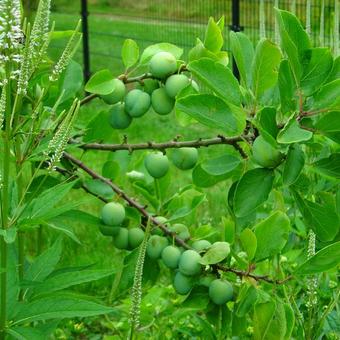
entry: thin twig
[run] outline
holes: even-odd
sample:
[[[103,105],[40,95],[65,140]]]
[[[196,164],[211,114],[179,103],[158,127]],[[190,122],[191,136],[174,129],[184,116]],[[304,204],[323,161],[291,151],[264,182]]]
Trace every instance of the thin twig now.
[[[78,146],[84,150],[112,151],[127,150],[131,152],[137,150],[146,150],[151,149],[163,151],[167,149],[175,148],[192,147],[198,148],[221,144],[234,146],[237,150],[241,153],[242,157],[247,157],[237,143],[243,141],[249,141],[253,139],[253,135],[243,135],[241,136],[231,137],[219,136],[214,138],[206,139],[200,139],[188,141],[177,141],[177,138],[170,141],[161,143],[151,142],[132,144],[127,143],[126,138],[122,144],[112,144],[92,143],[82,144]],[[70,143],[78,143],[74,140],[71,140]]]

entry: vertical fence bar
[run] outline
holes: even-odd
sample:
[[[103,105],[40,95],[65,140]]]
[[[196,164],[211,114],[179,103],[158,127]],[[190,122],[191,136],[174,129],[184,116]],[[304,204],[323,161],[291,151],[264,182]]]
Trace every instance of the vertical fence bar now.
[[[82,25],[82,29],[83,37],[82,35],[83,43],[83,58],[84,68],[83,66],[84,78],[84,79],[86,83],[89,79],[91,74],[90,67],[90,59],[89,42],[88,21],[88,13],[89,15],[87,8],[87,0],[81,0],[81,9]]]
[[[232,0],[232,23],[230,27],[232,31],[236,32],[240,32],[242,29],[242,27],[240,25],[240,0]],[[233,72],[236,78],[239,79],[240,79],[240,75],[235,61],[233,59]]]

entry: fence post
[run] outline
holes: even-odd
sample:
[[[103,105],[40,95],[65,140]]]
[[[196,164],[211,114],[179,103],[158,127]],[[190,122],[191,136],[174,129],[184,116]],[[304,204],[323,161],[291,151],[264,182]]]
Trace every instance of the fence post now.
[[[243,28],[244,27],[240,26],[240,0],[232,0],[232,24],[230,25],[230,29],[235,32],[239,32],[243,30]],[[240,79],[240,75],[236,63],[233,58],[233,72],[236,78],[239,79]]]
[[[83,37],[82,35],[83,45],[83,60],[84,66],[83,70],[84,74],[84,79],[86,83],[89,79],[91,74],[90,67],[90,59],[89,42],[88,21],[88,13],[89,15],[87,8],[87,0],[81,0],[81,9],[82,25],[82,29]]]

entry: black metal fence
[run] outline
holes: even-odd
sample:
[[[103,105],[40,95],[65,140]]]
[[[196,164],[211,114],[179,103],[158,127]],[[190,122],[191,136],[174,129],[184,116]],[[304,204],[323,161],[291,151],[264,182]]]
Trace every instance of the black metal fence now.
[[[302,22],[306,25],[307,0],[264,0],[261,12],[261,0],[193,0],[189,1],[173,0],[143,0],[142,3],[148,3],[148,11],[140,10],[138,15],[138,0],[131,2],[136,10],[124,9],[119,12],[113,7],[108,7],[105,11],[100,13],[92,9],[88,12],[87,5],[87,0],[80,0],[83,23],[83,51],[78,51],[78,60],[83,59],[84,73],[86,80],[90,75],[91,71],[95,71],[106,66],[118,74],[122,69],[120,62],[120,49],[125,39],[130,38],[136,40],[142,49],[151,44],[164,41],[176,44],[181,47],[187,52],[194,44],[196,37],[203,38],[205,28],[209,15],[217,19],[224,14],[226,25],[226,40],[225,49],[228,50],[228,30],[242,30],[254,41],[259,40],[261,29],[265,28],[266,36],[275,40],[275,27],[274,6],[295,12]],[[333,46],[335,4],[335,0],[311,0],[310,15],[310,27],[313,43],[328,46]],[[54,14],[62,18],[63,29],[72,27],[77,16],[59,12]],[[51,46],[57,49],[61,48],[62,44],[55,43]],[[265,15],[265,22],[260,22],[261,13]]]

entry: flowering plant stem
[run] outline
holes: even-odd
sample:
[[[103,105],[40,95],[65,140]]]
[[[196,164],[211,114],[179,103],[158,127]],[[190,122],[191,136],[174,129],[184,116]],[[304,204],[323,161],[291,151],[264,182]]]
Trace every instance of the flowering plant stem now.
[[[2,207],[1,213],[2,219],[2,229],[6,230],[8,228],[9,206],[9,183],[10,161],[10,150],[11,146],[10,129],[11,105],[10,77],[8,76],[8,81],[6,91],[7,96],[6,100],[5,123],[5,130],[3,134],[4,155],[3,158],[3,175],[2,198]],[[7,257],[8,247],[3,236],[0,240],[1,258],[1,267],[0,272],[1,278],[0,283],[1,287],[0,298],[0,340],[4,340],[6,335],[5,334],[7,315]],[[10,75],[10,68],[7,66],[6,75]]]

